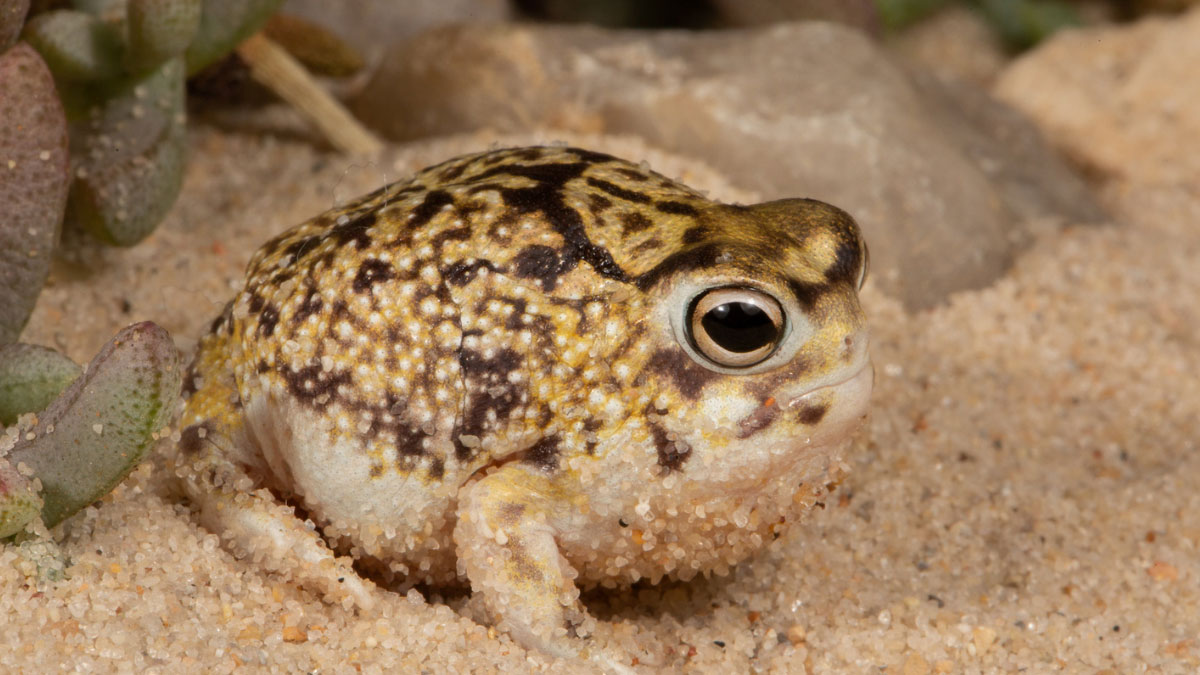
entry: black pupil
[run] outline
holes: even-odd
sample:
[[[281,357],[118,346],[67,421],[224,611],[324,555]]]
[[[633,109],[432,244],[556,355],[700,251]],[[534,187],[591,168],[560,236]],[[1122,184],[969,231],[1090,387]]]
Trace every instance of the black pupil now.
[[[742,302],[729,302],[715,307],[706,313],[700,322],[710,339],[725,350],[736,353],[751,352],[770,344],[776,339],[777,328],[766,312],[754,304]]]

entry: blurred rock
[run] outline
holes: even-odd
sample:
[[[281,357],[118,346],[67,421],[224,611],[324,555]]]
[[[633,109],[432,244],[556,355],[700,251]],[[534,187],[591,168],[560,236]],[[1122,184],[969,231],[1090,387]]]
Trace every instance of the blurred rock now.
[[[953,291],[986,285],[1006,270],[1015,252],[1032,237],[1030,216],[1087,221],[1101,218],[1083,183],[1042,147],[1035,131],[986,97],[944,86],[934,77],[917,78],[917,85],[863,34],[833,24],[811,23],[717,33],[617,32],[585,27],[461,26],[428,32],[391,51],[373,80],[351,104],[361,118],[392,138],[403,140],[483,128],[504,132],[547,126],[575,131],[637,134],[659,147],[705,159],[741,185],[771,198],[806,196],[832,202],[852,212],[868,233],[876,282],[912,307],[930,307]]]
[[[931,71],[944,78],[951,78],[989,87],[1009,61],[1003,43],[979,13],[964,5],[952,5],[891,35],[885,42],[888,47],[909,61]]]
[[[1064,32],[1014,63],[998,80],[994,94],[1031,116],[1056,146],[1097,178],[1200,185],[1200,156],[1194,150],[1200,132],[1200,7],[1180,17],[1144,19],[1135,24]]]
[[[1009,210],[1017,219],[1017,226],[1009,231],[1012,243],[1019,249],[1028,243],[1032,232],[1022,226],[1049,217],[1056,217],[1075,222],[1098,223],[1108,219],[1084,180],[1074,174],[1028,119],[1015,109],[999,104],[983,90],[960,81],[942,79],[926,71],[912,70],[909,75],[926,101],[931,122],[945,138],[960,149],[989,179]]]
[[[404,2],[395,2],[388,0],[340,0],[334,3],[327,0],[287,0],[283,6],[284,12],[306,18],[325,27],[360,51],[369,61],[378,58],[383,51],[396,43],[435,26],[458,22],[484,22],[501,21],[513,18],[508,0],[408,0]]]
[[[875,0],[712,0],[722,23],[733,26],[754,26],[795,21],[816,20],[836,22],[875,34],[879,33],[882,28]]]
[[[364,66],[363,58],[356,49],[321,25],[296,16],[277,12],[271,16],[263,26],[263,34],[281,46],[314,75],[333,77],[346,77],[359,72]]]

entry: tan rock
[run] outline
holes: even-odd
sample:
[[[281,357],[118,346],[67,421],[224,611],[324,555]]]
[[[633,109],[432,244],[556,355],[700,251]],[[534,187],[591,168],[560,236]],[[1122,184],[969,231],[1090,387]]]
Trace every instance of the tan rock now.
[[[806,20],[819,20],[836,22],[876,33],[880,33],[881,27],[878,13],[872,0],[713,0],[713,5],[722,23],[735,26],[747,26]]]
[[[993,93],[1033,118],[1053,144],[1062,149],[1070,158],[1101,178],[1189,184],[1200,182],[1200,154],[1195,153],[1195,141],[1200,135],[1200,7],[1179,18],[1149,18],[1132,25],[1065,31],[1013,64],[998,80]]]
[[[885,43],[888,47],[906,59],[942,77],[961,80],[989,87],[1007,64],[1009,59],[1002,42],[979,12],[965,5],[952,5],[888,37]]]
[[[396,42],[438,25],[468,21],[499,21],[511,18],[512,12],[508,0],[407,0],[403,3],[374,0],[287,0],[283,7],[284,12],[305,17],[332,31],[371,58],[377,58],[383,49]]]

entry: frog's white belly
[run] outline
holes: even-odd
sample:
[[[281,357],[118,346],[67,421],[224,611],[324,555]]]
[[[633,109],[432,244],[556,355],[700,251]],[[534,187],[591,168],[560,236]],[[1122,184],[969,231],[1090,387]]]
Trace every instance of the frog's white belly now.
[[[373,463],[361,436],[334,433],[332,418],[291,399],[286,392],[274,391],[252,398],[245,408],[248,439],[269,469],[273,485],[299,497],[305,509],[331,540],[345,536],[368,555],[392,563],[414,562],[427,572],[434,562],[423,552],[449,545],[457,488],[468,477],[447,475],[443,481],[423,481],[422,472],[383,471],[372,476]],[[433,439],[444,443],[447,435],[441,428]],[[454,464],[447,470],[454,471],[460,465]],[[439,562],[446,556],[436,555]]]

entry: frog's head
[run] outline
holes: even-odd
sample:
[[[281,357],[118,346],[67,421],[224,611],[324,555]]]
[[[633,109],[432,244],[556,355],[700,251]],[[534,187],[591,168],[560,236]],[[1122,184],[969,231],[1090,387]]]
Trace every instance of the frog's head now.
[[[701,215],[702,225],[687,234],[691,241],[641,277],[653,309],[650,327],[657,349],[648,361],[643,380],[658,392],[653,423],[667,435],[685,441],[695,453],[713,453],[704,459],[707,466],[735,471],[745,463],[788,454],[790,450],[825,446],[842,439],[865,414],[873,381],[865,319],[857,297],[868,267],[867,249],[857,225],[846,212],[818,201],[793,198],[746,207],[716,205]]]

